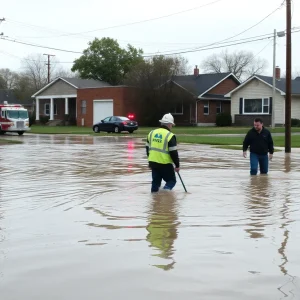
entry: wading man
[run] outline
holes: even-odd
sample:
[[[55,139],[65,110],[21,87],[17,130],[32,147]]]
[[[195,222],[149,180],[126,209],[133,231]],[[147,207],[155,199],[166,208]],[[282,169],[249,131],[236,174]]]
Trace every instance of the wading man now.
[[[162,180],[166,181],[164,188],[168,190],[172,190],[176,184],[176,180],[175,171],[179,173],[179,158],[177,150],[177,142],[176,137],[171,131],[172,127],[175,125],[173,116],[169,113],[170,114],[165,114],[161,120],[158,120],[161,124],[160,128],[154,130],[149,133],[147,137],[146,150],[147,155],[150,167],[152,171],[152,181],[151,192],[157,192],[161,185]],[[175,170],[173,165],[173,164],[175,164]]]
[[[263,126],[263,122],[261,118],[255,118],[254,123],[254,127],[250,130],[248,132],[245,137],[243,144],[243,155],[246,159],[247,155],[247,150],[250,145],[250,175],[257,175],[258,169],[258,164],[260,167],[260,174],[268,174],[269,160],[272,160],[273,156],[274,149],[273,140],[270,131]]]

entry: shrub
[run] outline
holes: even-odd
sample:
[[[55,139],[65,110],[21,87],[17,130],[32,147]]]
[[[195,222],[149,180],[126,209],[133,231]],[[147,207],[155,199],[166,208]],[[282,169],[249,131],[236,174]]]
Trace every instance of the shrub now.
[[[231,126],[232,124],[232,119],[231,114],[227,113],[219,113],[218,115],[217,113],[216,120],[216,125],[219,126]]]
[[[40,118],[40,123],[44,125],[49,121],[50,117],[50,116],[45,115],[41,115]]]
[[[291,126],[294,127],[299,127],[300,125],[300,120],[298,119],[292,118],[291,121]]]
[[[30,128],[34,123],[35,125],[36,117],[35,112],[34,111],[30,113],[29,114],[29,124]]]

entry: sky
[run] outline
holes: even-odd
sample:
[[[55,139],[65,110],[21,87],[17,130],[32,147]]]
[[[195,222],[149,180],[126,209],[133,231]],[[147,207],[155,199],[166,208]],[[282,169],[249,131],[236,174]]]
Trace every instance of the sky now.
[[[1,3],[1,18],[6,18],[0,25],[0,30],[3,34],[4,39],[0,39],[0,68],[8,68],[14,71],[22,71],[22,58],[35,54],[48,54],[55,55],[55,59],[65,70],[70,70],[73,62],[94,38],[110,37],[117,40],[122,48],[129,43],[137,48],[143,49],[145,55],[185,52],[181,54],[188,62],[192,74],[194,66],[198,65],[201,74],[201,64],[210,54],[218,54],[227,49],[229,53],[241,50],[252,51],[255,56],[268,60],[268,66],[263,74],[272,76],[273,54],[273,37],[266,39],[244,43],[247,38],[256,39],[272,36],[275,28],[278,32],[286,30],[286,6],[284,0],[171,0],[153,0],[148,2],[135,0],[94,1],[54,0],[47,2],[36,0],[11,0]],[[292,0],[292,27],[296,32],[292,34],[292,71],[300,74],[300,4],[298,0]],[[276,63],[285,74],[286,48],[286,37],[278,37],[276,48]],[[5,39],[69,51],[67,52],[16,43]]]

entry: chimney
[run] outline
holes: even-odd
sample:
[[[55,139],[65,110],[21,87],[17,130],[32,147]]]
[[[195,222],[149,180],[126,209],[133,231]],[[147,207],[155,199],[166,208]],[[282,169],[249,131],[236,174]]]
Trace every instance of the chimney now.
[[[275,76],[276,80],[280,80],[281,78],[281,71],[280,67],[276,66],[275,69]]]
[[[199,76],[199,70],[197,64],[194,69],[194,75],[195,77]]]

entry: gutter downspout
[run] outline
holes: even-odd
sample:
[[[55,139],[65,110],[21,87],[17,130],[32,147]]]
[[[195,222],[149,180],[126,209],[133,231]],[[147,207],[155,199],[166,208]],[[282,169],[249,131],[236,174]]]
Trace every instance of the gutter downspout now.
[[[197,105],[199,101],[200,103],[201,99],[199,100],[200,99],[196,100],[196,107],[195,112],[195,116],[196,120],[195,118],[196,125],[197,127],[198,121],[198,114]]]

